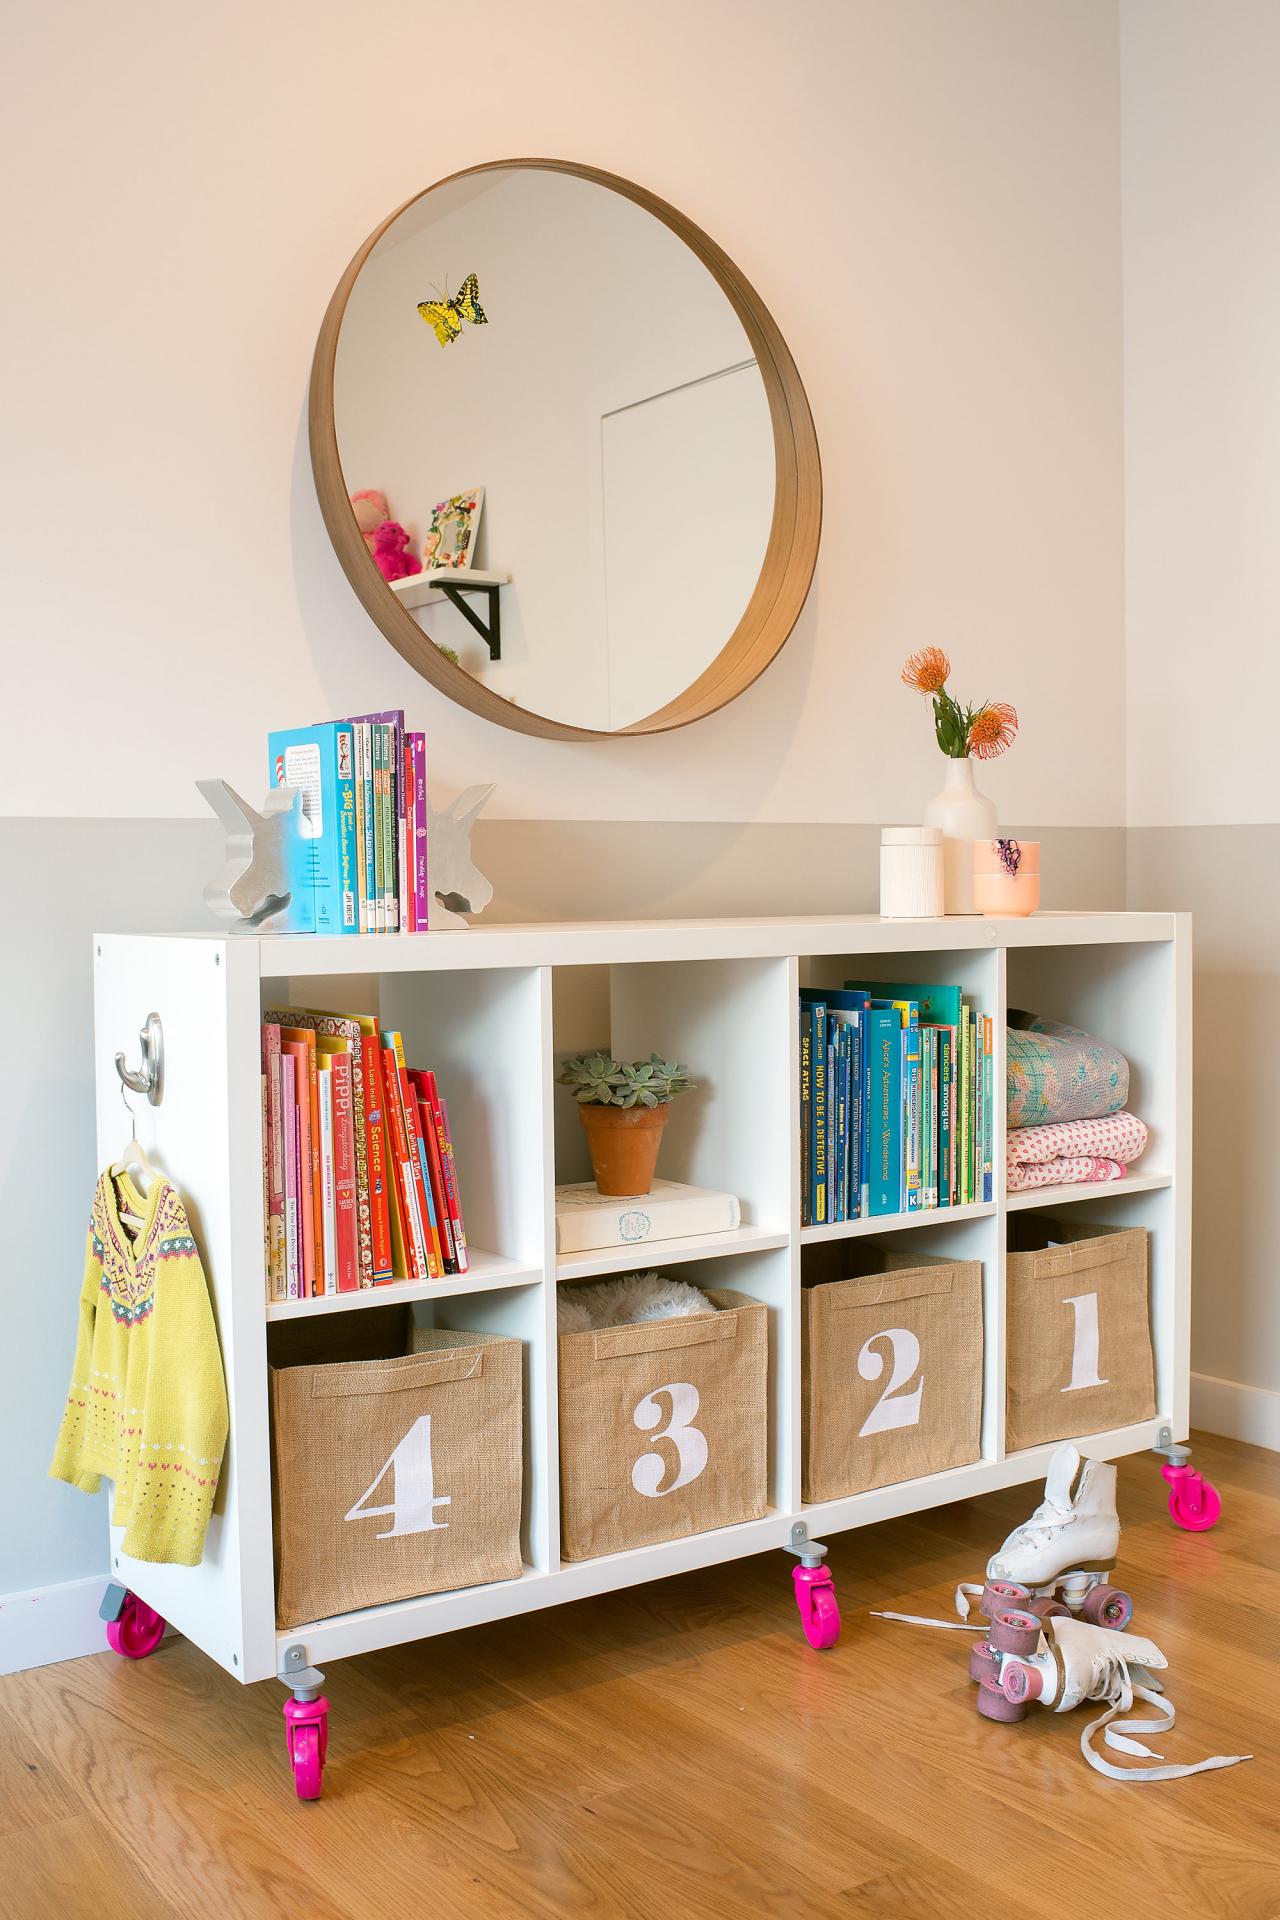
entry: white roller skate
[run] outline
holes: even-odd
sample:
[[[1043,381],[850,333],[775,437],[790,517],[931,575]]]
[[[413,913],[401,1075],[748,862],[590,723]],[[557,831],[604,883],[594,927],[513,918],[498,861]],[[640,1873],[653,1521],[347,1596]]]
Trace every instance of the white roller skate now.
[[[989,1562],[980,1608],[990,1619],[999,1608],[1022,1608],[1044,1619],[1076,1613],[1093,1626],[1124,1629],[1133,1617],[1133,1603],[1129,1594],[1107,1582],[1118,1552],[1120,1530],[1116,1506],[1116,1470],[1113,1464],[1085,1458],[1068,1442],[1057,1449],[1050,1462],[1043,1500],[1029,1519],[1013,1531]]]
[[[1118,1767],[1093,1749],[1092,1739],[1101,1729],[1104,1743],[1120,1753],[1159,1762],[1162,1757],[1130,1736],[1134,1733],[1165,1732],[1175,1724],[1175,1711],[1154,1674],[1169,1664],[1160,1649],[1149,1639],[1066,1616],[1039,1617],[1022,1609],[997,1613],[988,1632],[994,1671],[981,1679],[976,1700],[979,1713],[990,1720],[1020,1721],[1035,1699],[1052,1712],[1066,1712],[1085,1702],[1106,1703],[1106,1711],[1084,1728],[1080,1747],[1092,1768],[1111,1777],[1126,1780],[1167,1780],[1232,1765],[1253,1756],[1216,1756],[1197,1763],[1143,1768]],[[1118,1719],[1129,1712],[1137,1699],[1157,1709],[1156,1719]]]

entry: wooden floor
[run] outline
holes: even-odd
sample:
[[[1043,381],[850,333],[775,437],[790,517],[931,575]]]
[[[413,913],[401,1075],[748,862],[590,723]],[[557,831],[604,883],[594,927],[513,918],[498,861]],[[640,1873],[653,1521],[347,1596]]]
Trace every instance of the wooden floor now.
[[[0,1915],[17,1920],[216,1915],[358,1920],[373,1916],[694,1916],[823,1915],[1000,1920],[1280,1915],[1280,1658],[1280,1456],[1201,1437],[1195,1455],[1226,1499],[1219,1530],[1199,1537],[1172,1528],[1154,1460],[1121,1463],[1122,1576],[1137,1598],[1137,1622],[1168,1654],[1179,1725],[1159,1746],[1169,1760],[1252,1750],[1246,1766],[1164,1785],[1116,1785],[1088,1771],[1078,1745],[1083,1716],[1034,1712],[1015,1728],[980,1720],[964,1675],[970,1638],[872,1620],[870,1607],[945,1614],[955,1580],[977,1576],[988,1554],[1033,1503],[1024,1489],[837,1538],[832,1555],[846,1626],[838,1648],[818,1655],[803,1644],[790,1599],[789,1561],[779,1554],[345,1663],[331,1670],[332,1737],[324,1800],[297,1804],[284,1760],[279,1687],[241,1688],[181,1640],[136,1665],[104,1654],[0,1681]]]

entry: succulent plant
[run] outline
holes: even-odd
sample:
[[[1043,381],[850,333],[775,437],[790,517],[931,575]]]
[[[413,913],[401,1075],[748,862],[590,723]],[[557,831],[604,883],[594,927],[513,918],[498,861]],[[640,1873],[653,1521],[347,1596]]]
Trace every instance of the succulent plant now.
[[[684,1067],[653,1052],[647,1061],[619,1062],[598,1052],[567,1057],[562,1063],[558,1083],[571,1089],[578,1104],[611,1105],[628,1108],[640,1105],[653,1108],[695,1088]]]

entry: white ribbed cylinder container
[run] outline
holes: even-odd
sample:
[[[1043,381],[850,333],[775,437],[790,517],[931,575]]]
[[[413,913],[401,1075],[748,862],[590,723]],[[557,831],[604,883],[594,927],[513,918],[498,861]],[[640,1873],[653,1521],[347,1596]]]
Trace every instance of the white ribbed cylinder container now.
[[[882,918],[905,919],[941,916],[944,912],[944,853],[942,828],[934,826],[907,826],[882,828],[880,856],[880,913]]]

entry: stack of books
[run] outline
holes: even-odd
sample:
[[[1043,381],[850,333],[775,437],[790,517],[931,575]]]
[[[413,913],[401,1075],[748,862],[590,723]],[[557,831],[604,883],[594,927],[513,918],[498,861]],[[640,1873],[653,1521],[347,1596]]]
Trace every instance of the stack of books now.
[[[407,1069],[400,1033],[380,1030],[374,1016],[342,1016],[284,1007],[265,1011],[262,1027],[263,1176],[267,1300],[274,1302],[333,1295],[401,1280],[430,1280],[468,1271],[469,1263],[454,1151],[446,1108],[433,1072]]]
[[[291,917],[295,928],[326,934],[385,933],[427,931],[429,899],[425,736],[405,730],[403,711],[391,711],[268,734],[269,784],[302,789],[304,827],[315,913]]]
[[[865,1217],[963,1205],[993,1199],[993,1019],[965,1003],[959,987],[851,981],[841,990],[801,989],[799,1017],[802,1184],[802,1226],[829,1225]]]

